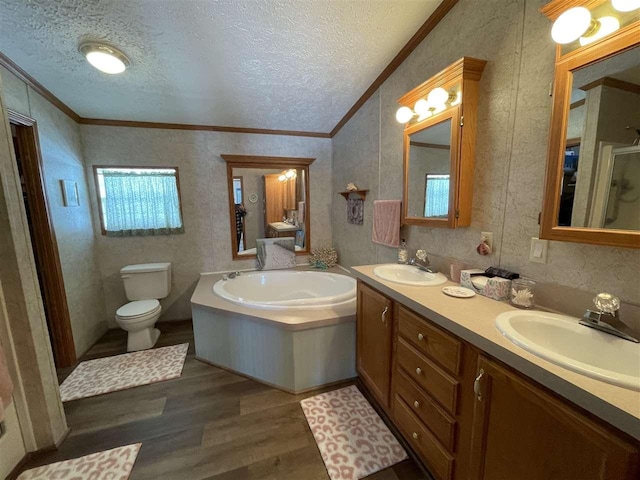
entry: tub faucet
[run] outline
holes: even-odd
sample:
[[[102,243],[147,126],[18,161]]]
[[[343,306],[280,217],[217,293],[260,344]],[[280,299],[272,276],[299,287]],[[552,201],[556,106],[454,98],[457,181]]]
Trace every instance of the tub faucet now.
[[[427,254],[425,250],[420,249],[416,251],[415,257],[410,259],[409,264],[414,266],[421,270],[425,271],[429,273],[437,273],[437,270],[430,267],[430,262],[428,258]]]
[[[613,319],[619,319],[619,312],[620,303],[619,298],[607,293],[600,293],[593,300],[598,311],[587,309],[583,317],[579,322],[581,325],[589,327],[605,333],[610,334],[635,343],[640,343],[639,340],[615,328],[607,322]]]

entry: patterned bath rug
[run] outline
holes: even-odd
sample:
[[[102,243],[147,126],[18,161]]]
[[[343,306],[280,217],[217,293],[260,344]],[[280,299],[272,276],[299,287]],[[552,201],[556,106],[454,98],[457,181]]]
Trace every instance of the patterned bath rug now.
[[[129,353],[82,362],[60,386],[61,397],[63,402],[94,396],[181,377],[189,343],[178,345]]]
[[[137,443],[100,452],[35,468],[22,473],[17,480],[76,480],[80,479],[103,480],[127,480],[132,470],[142,443]]]
[[[300,402],[307,420],[320,451],[328,473],[332,480],[358,480],[395,464],[407,458],[407,454],[372,407],[355,386],[351,386],[305,399]]]

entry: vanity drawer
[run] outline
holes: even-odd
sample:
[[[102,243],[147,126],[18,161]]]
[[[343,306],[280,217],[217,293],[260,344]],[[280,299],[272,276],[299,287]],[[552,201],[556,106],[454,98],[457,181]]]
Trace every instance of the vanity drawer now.
[[[409,377],[428,393],[443,406],[452,413],[456,414],[456,408],[459,382],[449,375],[407,343],[404,339],[398,337],[397,350],[397,365],[406,371]]]
[[[452,478],[454,458],[441,446],[436,438],[423,426],[418,418],[414,416],[410,409],[400,397],[396,395],[394,403],[394,410],[397,423],[404,436],[425,461],[436,476],[442,480],[449,480]]]
[[[462,349],[463,347],[462,342],[435,326],[429,323],[419,316],[403,307],[399,307],[398,328],[400,334],[420,351],[435,361],[454,374],[459,374],[461,367]]]
[[[445,411],[413,384],[406,374],[400,370],[396,370],[395,375],[395,392],[397,396],[401,397],[411,410],[443,444],[451,452],[455,451],[455,435],[456,421],[449,416]]]

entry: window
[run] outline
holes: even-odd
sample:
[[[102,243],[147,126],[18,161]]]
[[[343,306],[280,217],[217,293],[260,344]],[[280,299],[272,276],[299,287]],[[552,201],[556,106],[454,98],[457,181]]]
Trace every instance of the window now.
[[[158,235],[164,235],[184,232],[181,210],[177,168],[96,167],[94,169],[99,200],[100,215],[103,235],[116,237]]]
[[[237,205],[243,203],[243,176],[233,177],[233,183],[234,201]]]
[[[438,174],[427,174],[425,188],[425,202],[424,217],[447,217],[449,208],[449,197],[450,175]]]

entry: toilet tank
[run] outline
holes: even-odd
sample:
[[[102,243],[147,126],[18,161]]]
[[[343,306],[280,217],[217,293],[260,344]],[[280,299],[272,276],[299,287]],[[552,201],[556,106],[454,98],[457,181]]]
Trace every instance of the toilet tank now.
[[[127,299],[131,301],[140,300],[162,299],[169,295],[171,288],[171,263],[166,262],[164,263],[156,263],[128,265],[119,270],[123,281]]]

